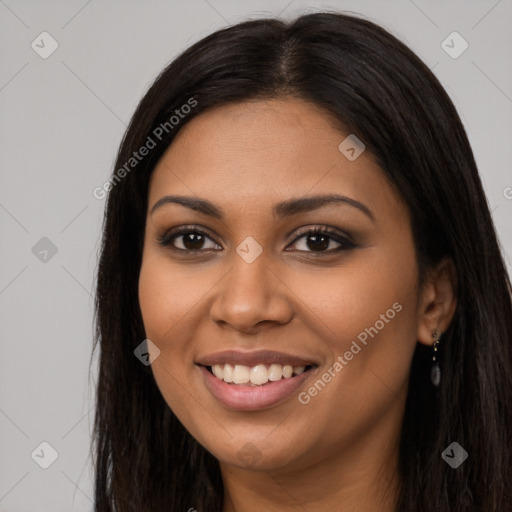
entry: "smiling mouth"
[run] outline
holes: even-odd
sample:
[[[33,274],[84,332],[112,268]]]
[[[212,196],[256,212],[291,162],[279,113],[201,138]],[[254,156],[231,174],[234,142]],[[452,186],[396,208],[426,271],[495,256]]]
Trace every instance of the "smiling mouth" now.
[[[204,365],[207,370],[219,380],[232,385],[251,386],[263,386],[268,383],[291,379],[306,372],[316,367],[314,364],[302,366],[285,365],[277,364],[258,364],[252,367],[244,365],[220,364],[216,364],[211,366]]]

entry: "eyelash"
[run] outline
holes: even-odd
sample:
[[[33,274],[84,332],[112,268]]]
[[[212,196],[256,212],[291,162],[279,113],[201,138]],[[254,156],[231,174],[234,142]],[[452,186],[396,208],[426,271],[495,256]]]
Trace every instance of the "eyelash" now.
[[[307,251],[301,250],[297,251],[318,255],[331,255],[346,250],[354,249],[356,245],[348,234],[342,235],[338,231],[326,226],[319,226],[312,228],[308,228],[300,231],[297,235],[290,243],[295,243],[302,238],[309,235],[322,235],[326,236],[331,240],[342,245],[338,248],[329,250],[319,251]],[[173,247],[172,242],[180,236],[187,234],[199,234],[208,238],[220,246],[207,232],[195,226],[183,226],[179,228],[172,229],[157,237],[157,243],[161,246],[166,247],[174,251],[185,254],[205,252],[204,249],[184,249]],[[217,251],[217,249],[205,249],[207,250],[213,250]]]

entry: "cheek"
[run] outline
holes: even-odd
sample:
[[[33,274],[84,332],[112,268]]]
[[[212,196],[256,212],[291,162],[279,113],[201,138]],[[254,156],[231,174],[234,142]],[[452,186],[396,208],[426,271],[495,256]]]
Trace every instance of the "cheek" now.
[[[191,399],[185,383],[190,381],[192,373],[196,370],[194,362],[197,347],[193,344],[208,315],[208,305],[216,284],[222,276],[215,270],[210,271],[191,265],[173,263],[167,255],[150,247],[145,249],[139,278],[138,289],[139,302],[146,336],[159,348],[160,354],[151,365],[156,382],[168,404],[177,412],[183,403],[187,405]]]
[[[322,339],[332,356],[332,365],[320,372],[318,378],[302,397],[302,403],[311,408],[311,417],[321,424],[324,417],[330,417],[335,429],[342,428],[348,437],[359,427],[367,426],[394,409],[394,418],[398,417],[401,404],[405,399],[411,359],[416,345],[417,320],[416,316],[417,280],[415,257],[411,246],[400,254],[392,251],[386,252],[381,250],[352,272],[342,268],[333,271],[329,277],[319,274],[314,282],[301,278],[296,280],[294,288],[299,296],[306,297],[312,323],[316,323],[324,334]]]
[[[203,276],[186,269],[180,269],[170,263],[167,257],[148,251],[143,258],[139,279],[138,293],[140,306],[147,337],[159,345],[159,348],[167,349],[171,339],[176,341],[182,338],[174,336],[176,329],[182,324],[187,322],[187,316],[193,315],[194,308],[199,305],[207,290],[207,284]]]
[[[184,279],[177,270],[169,269],[169,262],[158,256],[149,253],[144,256],[140,274],[138,291],[141,311],[146,337],[156,345],[160,352],[151,365],[156,382],[166,401],[170,406],[179,400],[181,384],[184,380],[188,362],[191,357],[189,353],[190,347],[188,342],[191,332],[190,325],[187,325],[187,312],[189,315],[198,299],[193,291],[185,293],[190,287],[184,287],[180,280]]]
[[[187,314],[191,311],[202,295],[198,289],[190,289],[190,282],[183,283],[184,277],[175,269],[170,268],[169,261],[149,251],[144,254],[139,280],[138,291],[140,306],[146,337],[156,344],[160,352],[159,356],[152,362],[151,367],[156,383],[166,402],[179,417],[187,417],[190,406],[190,394],[186,388],[185,382],[188,365],[185,361],[191,361],[188,353],[187,332],[190,337],[190,325],[187,325]]]
[[[365,249],[364,258],[354,253],[352,260],[348,258],[343,264],[308,273],[289,270],[282,274],[283,280],[298,299],[295,304],[301,305],[300,319],[308,323],[311,331],[316,332],[337,355],[349,349],[352,341],[360,335],[360,340],[371,339],[378,334],[382,338],[389,337],[393,333],[397,342],[414,332],[415,305],[417,296],[416,281],[416,265],[413,251],[405,251],[400,255],[394,251],[384,252],[381,248]],[[407,325],[407,332],[400,331]]]

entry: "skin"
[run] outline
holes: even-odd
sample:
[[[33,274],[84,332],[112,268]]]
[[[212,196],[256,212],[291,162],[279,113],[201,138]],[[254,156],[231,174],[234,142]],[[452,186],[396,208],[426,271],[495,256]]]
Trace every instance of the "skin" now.
[[[400,483],[397,473],[398,443],[412,355],[417,343],[433,345],[432,330],[445,331],[455,311],[455,275],[452,262],[445,260],[430,272],[426,283],[419,287],[416,257],[408,210],[367,151],[351,162],[337,148],[345,137],[322,110],[299,99],[283,98],[218,107],[200,115],[184,126],[155,169],[150,183],[139,298],[146,334],[162,351],[151,366],[161,394],[188,431],[219,460],[225,488],[224,512],[275,511],[393,511]],[[299,403],[297,393],[276,406],[252,412],[230,410],[210,394],[194,361],[214,352],[231,349],[272,349],[318,360],[319,366],[297,392],[304,392],[346,352],[360,333],[380,319],[396,302],[402,307],[308,404]],[[349,204],[328,204],[314,210],[279,218],[272,216],[272,205],[292,198],[337,193],[358,200],[371,210],[374,220]],[[299,228],[327,225],[351,234],[357,247],[331,252],[341,244],[330,237],[323,248],[308,243],[308,235],[297,237]],[[206,198],[225,212],[221,221],[178,204],[167,204],[150,213],[157,200],[168,194]],[[203,243],[194,245],[184,236],[173,239],[176,250],[158,245],[157,238],[171,228],[191,224],[209,232]],[[235,250],[248,235],[254,238],[264,251],[253,263],[247,263]],[[177,248],[199,248],[195,253],[183,254]]]

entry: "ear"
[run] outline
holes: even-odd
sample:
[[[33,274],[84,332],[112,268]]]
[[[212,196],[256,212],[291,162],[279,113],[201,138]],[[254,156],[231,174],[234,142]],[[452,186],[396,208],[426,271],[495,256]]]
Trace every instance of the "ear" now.
[[[452,320],[456,307],[457,272],[454,264],[451,258],[446,257],[435,267],[427,271],[425,282],[422,286],[418,302],[418,329],[417,338],[420,343],[427,345],[431,345],[435,342],[432,332],[435,331],[440,334],[446,331]]]

